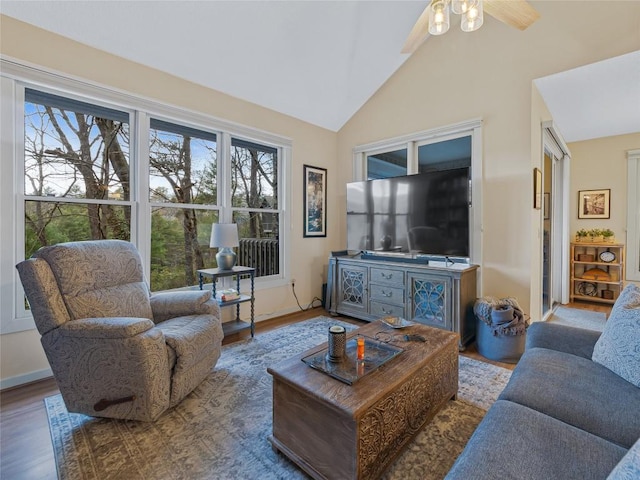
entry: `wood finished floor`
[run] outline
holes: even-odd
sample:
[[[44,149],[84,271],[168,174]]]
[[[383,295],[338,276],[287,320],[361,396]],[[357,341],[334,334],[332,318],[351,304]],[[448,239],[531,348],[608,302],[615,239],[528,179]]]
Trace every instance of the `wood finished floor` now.
[[[57,478],[54,457],[43,398],[59,393],[54,379],[50,378],[29,384],[0,392],[0,479],[15,480],[29,479],[48,480]],[[316,308],[309,311],[296,313],[256,324],[256,334],[320,315],[329,315],[321,308]],[[490,361],[478,354],[474,344],[465,351],[463,355],[507,368],[513,369],[516,365]],[[610,306],[577,302],[567,305],[571,307],[607,313],[611,310]],[[225,339],[224,344],[229,344],[244,338],[247,334],[237,334]],[[364,322],[345,317],[337,317],[342,320],[361,326]]]

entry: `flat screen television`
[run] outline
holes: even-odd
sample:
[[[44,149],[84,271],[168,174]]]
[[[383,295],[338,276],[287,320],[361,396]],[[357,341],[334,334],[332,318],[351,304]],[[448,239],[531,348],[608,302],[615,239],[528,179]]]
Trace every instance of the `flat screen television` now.
[[[347,183],[347,249],[374,252],[392,252],[463,258],[469,258],[470,168],[464,167],[405,176]]]

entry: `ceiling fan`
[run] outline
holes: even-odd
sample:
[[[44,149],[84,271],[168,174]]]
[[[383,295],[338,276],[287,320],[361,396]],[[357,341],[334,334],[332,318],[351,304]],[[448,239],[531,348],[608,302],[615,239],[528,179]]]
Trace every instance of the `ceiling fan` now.
[[[527,28],[537,20],[540,16],[538,12],[525,0],[482,0],[481,10],[492,16],[498,20],[510,26],[523,30]],[[433,21],[434,11],[438,8],[443,8],[447,9],[450,0],[432,0],[422,13],[413,27],[402,49],[401,53],[413,53],[423,42],[430,34],[438,34],[433,32],[430,33],[430,13]],[[455,13],[461,13],[454,8],[461,8],[465,10],[471,6],[478,4],[478,0],[453,0],[452,8]],[[475,28],[471,27],[468,31],[478,28],[479,24]]]

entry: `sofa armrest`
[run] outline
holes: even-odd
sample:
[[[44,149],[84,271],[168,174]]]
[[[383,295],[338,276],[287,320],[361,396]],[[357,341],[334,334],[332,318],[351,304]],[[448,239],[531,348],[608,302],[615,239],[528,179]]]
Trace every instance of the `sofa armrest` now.
[[[151,329],[156,325],[149,319],[144,318],[122,317],[107,317],[105,318],[88,318],[70,321],[64,324],[57,329],[60,336],[67,337],[91,339],[123,339],[133,337]]]
[[[539,322],[531,324],[527,332],[526,345],[526,349],[539,347],[575,355],[591,360],[595,344],[600,336],[601,332],[558,324]]]
[[[167,292],[153,293],[150,299],[151,306],[155,322],[158,323],[173,318],[190,315],[201,314],[208,314],[219,317],[219,308],[217,302],[212,297],[212,292],[209,290],[186,290],[184,291]]]

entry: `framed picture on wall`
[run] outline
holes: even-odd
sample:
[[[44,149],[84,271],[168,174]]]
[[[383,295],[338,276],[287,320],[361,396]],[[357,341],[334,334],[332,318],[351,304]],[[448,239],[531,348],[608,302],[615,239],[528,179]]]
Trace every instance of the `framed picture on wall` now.
[[[538,209],[538,210],[542,208],[542,173],[540,169],[534,168],[533,182],[534,188],[534,209]]]
[[[327,169],[304,165],[304,237],[326,237],[326,212],[327,200],[326,196],[327,182]]]
[[[578,219],[610,219],[610,189],[602,189],[600,190],[583,190],[578,192]]]

